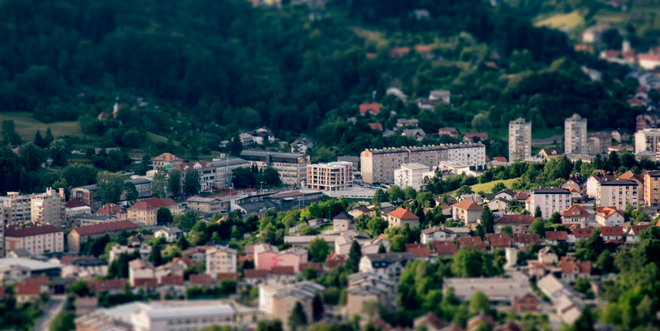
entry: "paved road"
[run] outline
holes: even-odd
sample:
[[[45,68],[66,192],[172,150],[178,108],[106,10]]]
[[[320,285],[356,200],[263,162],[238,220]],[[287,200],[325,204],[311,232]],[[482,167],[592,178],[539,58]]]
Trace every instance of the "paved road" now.
[[[548,145],[553,144],[556,140],[556,142],[561,143],[563,137],[560,135],[554,135],[554,136],[544,139],[538,139],[534,140],[534,138],[531,143],[533,145]]]
[[[49,301],[44,305],[42,314],[35,324],[34,331],[48,331],[51,322],[59,312],[63,309],[66,299],[66,295],[52,295]]]

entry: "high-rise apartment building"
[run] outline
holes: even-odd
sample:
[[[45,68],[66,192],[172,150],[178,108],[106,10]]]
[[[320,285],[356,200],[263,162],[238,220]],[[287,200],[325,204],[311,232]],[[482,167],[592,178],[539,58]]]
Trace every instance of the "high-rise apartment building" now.
[[[21,195],[17,192],[7,192],[7,196],[0,197],[0,201],[2,204],[5,224],[23,223],[31,221],[32,214],[31,209],[31,195]]]
[[[421,187],[424,175],[429,172],[430,167],[422,164],[416,163],[411,164],[403,164],[400,169],[396,169],[394,173],[394,184],[398,186],[402,189],[404,189],[407,187],[413,187],[417,191],[419,191]]]
[[[597,193],[597,205],[603,207],[607,207],[612,206],[619,210],[625,210],[627,204],[630,203],[635,208],[637,208],[638,192],[638,183],[632,180],[620,179],[615,179],[611,180],[606,180],[598,182]]]
[[[35,195],[31,197],[31,212],[32,222],[52,225],[56,227],[64,228],[66,225],[66,206],[64,189],[60,189],[59,192],[53,189],[48,188],[45,193]]]
[[[399,168],[404,164],[416,163],[421,164],[430,168],[435,167],[442,161],[458,162],[468,165],[485,165],[485,146],[480,143],[461,143],[433,146],[409,147],[374,149],[367,149],[361,153],[361,170],[364,183],[394,183],[394,171]]]
[[[575,114],[565,120],[565,146],[564,153],[568,154],[587,155],[587,119],[577,114]]]
[[[240,157],[249,162],[251,166],[254,164],[258,167],[259,171],[269,167],[275,168],[279,173],[281,179],[284,184],[294,185],[298,185],[306,178],[307,172],[307,165],[310,164],[310,156],[308,155],[292,153],[272,152],[256,149],[250,150],[242,150]]]
[[[344,191],[353,180],[353,163],[339,161],[325,164],[313,164],[307,165],[307,185],[310,189],[330,191]]]
[[[644,173],[644,183],[643,181],[644,189],[644,201],[649,205],[647,206],[656,207],[660,206],[660,195],[658,191],[658,187],[660,183],[660,171],[648,171]]]
[[[635,153],[638,153],[646,151],[652,152],[657,154],[658,150],[658,143],[660,143],[660,129],[645,129],[639,131],[635,133]]]
[[[547,187],[534,190],[532,192],[528,206],[530,214],[534,215],[538,206],[542,214],[542,219],[548,219],[552,214],[556,212],[560,214],[571,207],[571,192],[567,189],[552,187]]]
[[[523,118],[519,118],[509,123],[509,161],[514,162],[519,160],[523,160],[531,158],[531,145],[532,135],[531,131],[532,123],[531,121],[527,121]]]

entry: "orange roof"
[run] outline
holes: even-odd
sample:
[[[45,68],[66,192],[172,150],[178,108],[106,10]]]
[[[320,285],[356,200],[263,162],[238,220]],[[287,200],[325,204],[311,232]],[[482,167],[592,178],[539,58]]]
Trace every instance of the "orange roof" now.
[[[565,256],[560,263],[562,271],[562,273],[570,274],[573,273],[575,266],[579,274],[591,274],[591,261],[579,261],[572,257]]]
[[[153,159],[154,161],[169,162],[180,162],[184,160],[179,157],[170,153],[164,153],[158,156]]]
[[[375,115],[379,114],[380,112],[380,105],[376,103],[364,103],[359,105],[359,109],[360,113],[364,116],[367,112],[369,112]]]
[[[600,228],[601,232],[601,236],[621,236],[625,235],[624,228],[620,226],[603,226],[601,227]]]
[[[138,278],[134,279],[134,286],[137,287],[142,286],[146,287],[153,288],[158,286],[158,280],[155,278]]]
[[[447,240],[445,241],[433,241],[432,244],[436,254],[454,254],[458,251],[458,247],[454,242],[453,240]]]
[[[113,203],[109,203],[104,205],[95,212],[95,214],[100,215],[105,215],[112,216],[117,214],[126,213],[124,209],[117,205]]]
[[[596,209],[597,213],[598,211],[597,216],[607,219],[617,213],[624,217],[624,211],[615,209],[614,207],[597,207]]]
[[[431,251],[429,247],[425,244],[406,243],[408,244],[405,244],[405,248],[406,252],[411,253],[417,258],[422,257],[430,257],[431,255]]]
[[[562,216],[567,217],[587,217],[590,215],[588,211],[584,209],[581,205],[573,205],[570,207],[562,213]]]
[[[162,207],[170,207],[178,204],[169,198],[165,198],[161,199],[154,197],[148,199],[140,201],[130,207],[129,210],[149,211],[158,209]]]
[[[452,206],[461,209],[471,211],[479,211],[483,210],[483,207],[479,205],[472,200],[468,199],[465,199],[458,202]]]
[[[41,285],[38,283],[34,283],[20,284],[20,283],[15,285],[15,291],[16,295],[40,295],[41,293]]]
[[[397,209],[389,213],[388,216],[402,220],[408,220],[410,219],[419,220],[419,217],[418,217],[407,209],[399,208],[397,208]]]
[[[494,157],[493,160],[499,162],[507,162],[507,159],[504,157]]]
[[[431,45],[416,45],[414,48],[416,53],[424,53],[432,51],[432,49],[433,49]]]
[[[294,267],[292,266],[273,266],[271,270],[272,274],[275,275],[294,275],[295,273]]]
[[[399,58],[408,55],[410,51],[410,47],[395,47],[397,48],[392,48],[389,53],[390,57],[395,58]]]
[[[382,124],[377,122],[373,122],[375,123],[368,123],[369,126],[374,130],[384,131]]]
[[[512,240],[510,237],[506,236],[507,237],[493,237],[489,239],[489,243],[491,247],[511,247],[512,245]]]
[[[560,241],[567,241],[568,239],[568,233],[565,231],[545,231],[545,236],[547,240]]]

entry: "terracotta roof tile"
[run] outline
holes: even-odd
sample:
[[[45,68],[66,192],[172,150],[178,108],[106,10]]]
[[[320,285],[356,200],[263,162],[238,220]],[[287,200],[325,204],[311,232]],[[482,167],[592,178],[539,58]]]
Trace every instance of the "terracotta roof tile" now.
[[[158,156],[153,159],[154,161],[171,162],[180,162],[184,160],[179,157],[170,153],[164,153]]]
[[[620,226],[602,226],[601,228],[600,226],[601,236],[623,236],[625,235],[624,228]]]
[[[455,254],[458,250],[458,246],[451,240],[447,240],[445,241],[433,241],[432,244],[434,250],[436,254],[447,255],[451,254]]]
[[[503,215],[503,216],[497,219],[495,219],[494,223],[498,225],[507,224],[529,225],[534,221],[534,217],[530,215]]]
[[[268,276],[268,271],[264,269],[244,269],[243,274],[244,272],[244,277],[250,279],[250,278],[255,279],[264,279]]]
[[[413,219],[418,220],[419,218],[409,210],[401,208],[397,208],[397,209],[389,213],[388,216],[399,219],[404,220]]]
[[[15,285],[15,291],[16,295],[40,295],[41,293],[41,285],[38,283],[29,283],[25,284],[19,283]]]
[[[273,266],[271,270],[272,274],[275,275],[294,275],[295,273],[294,267],[292,266]]]
[[[514,235],[513,233],[513,238],[516,243],[523,244],[539,243],[540,245],[541,240],[539,234],[531,233],[515,233]]]
[[[359,110],[362,115],[364,115],[368,112],[371,112],[376,115],[380,113],[380,105],[376,103],[364,103],[359,105]]]
[[[144,286],[144,287],[153,288],[158,286],[158,280],[155,278],[137,278],[135,279],[134,280],[134,285],[135,287],[139,287]]]
[[[238,281],[239,277],[238,273],[234,272],[222,272],[216,274],[216,280],[219,281]]]
[[[109,203],[104,205],[95,212],[94,214],[99,215],[104,215],[113,216],[118,214],[127,213],[124,209],[117,205],[113,203]]]
[[[346,261],[346,255],[345,255],[333,253],[327,256],[326,261],[326,267],[332,269],[333,269],[342,264]]]
[[[458,202],[452,206],[461,209],[471,211],[480,211],[484,208],[473,201],[469,199],[465,199]]]
[[[574,258],[566,256],[561,262],[560,260],[560,265],[562,272],[566,274],[570,274],[574,273],[574,269],[576,269],[577,273],[582,274],[591,274],[591,261],[579,261]]]
[[[171,199],[167,198],[161,199],[154,197],[148,199],[139,201],[130,207],[129,210],[135,210],[146,211],[158,209],[162,207],[172,207],[178,204]]]
[[[54,226],[48,224],[34,223],[26,223],[22,224],[13,224],[5,226],[5,237],[12,237],[16,238],[23,237],[27,237],[39,235],[63,232],[63,230]]]
[[[545,234],[546,240],[559,241],[567,241],[568,239],[568,233],[565,231],[545,231]]]
[[[85,207],[91,207],[85,203],[81,201],[76,198],[73,198],[65,203],[65,208],[72,209],[70,208]]]
[[[78,227],[75,228],[71,231],[74,231],[80,235],[89,235],[122,230],[126,230],[137,229],[138,227],[136,224],[129,220],[125,220],[121,221],[111,222],[97,224],[93,225]]]
[[[580,205],[572,205],[572,206],[565,210],[561,215],[565,217],[587,217],[591,214]]]
[[[430,257],[431,255],[431,251],[429,247],[425,244],[406,243],[405,248],[406,252],[412,253],[416,258],[421,258]]]
[[[211,275],[203,274],[191,274],[189,278],[189,280],[190,284],[205,285],[209,285],[213,283],[212,280]]]
[[[161,279],[161,285],[183,285],[184,283],[184,277],[182,276],[173,275],[171,276],[162,276]]]

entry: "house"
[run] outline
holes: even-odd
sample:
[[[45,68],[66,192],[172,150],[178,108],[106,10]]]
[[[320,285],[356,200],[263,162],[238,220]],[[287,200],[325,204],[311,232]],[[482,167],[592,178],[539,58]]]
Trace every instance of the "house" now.
[[[200,263],[205,263],[206,259],[206,248],[204,247],[193,247],[182,251],[182,257],[185,257],[191,259],[195,263],[202,262]],[[246,248],[246,255],[247,253],[247,246]]]
[[[447,90],[434,90],[429,92],[429,100],[435,102],[439,102],[439,101],[443,102],[447,104],[450,104],[451,92]]]
[[[353,237],[343,234],[342,234],[335,240],[334,247],[335,248],[334,252],[339,255],[347,255],[350,251],[353,241],[357,241]]]
[[[127,211],[122,208],[119,206],[113,203],[109,203],[104,205],[100,208],[93,214],[98,215],[106,215],[114,219],[115,220],[126,220],[128,216],[126,215],[128,215]]]
[[[371,130],[375,130],[383,132],[384,130],[384,129],[381,123],[377,122],[372,122],[367,124],[373,129]]]
[[[623,241],[625,235],[625,231],[624,227],[620,226],[600,226],[601,236],[605,242],[612,240],[615,241]]]
[[[327,256],[325,265],[327,269],[333,269],[340,265],[341,265],[346,262],[346,257],[345,255],[341,255],[334,253],[332,253]]]
[[[439,129],[438,133],[440,136],[445,135],[447,135],[453,138],[459,139],[459,132],[456,128],[452,127],[445,127],[440,129]]]
[[[408,262],[416,258],[412,253],[382,253],[380,254],[368,254],[363,256],[360,261],[359,268],[359,272],[374,272],[386,275],[397,284],[400,276]]]
[[[392,58],[401,58],[408,55],[410,52],[411,48],[406,46],[402,47],[395,47],[391,49],[390,48],[389,55]]]
[[[168,198],[159,199],[161,198],[152,197],[148,199],[137,202],[128,209],[128,219],[139,221],[147,225],[153,226],[157,224],[157,213],[160,208],[168,208],[173,216],[178,216],[180,213],[179,204]]]
[[[109,294],[116,294],[121,293],[124,291],[127,281],[126,279],[110,279],[106,280],[95,280],[87,281],[87,284],[91,292],[106,292]]]
[[[624,212],[623,210],[619,210],[613,207],[596,207],[596,211],[597,213],[595,219],[596,223],[600,225],[609,227],[618,226],[622,225],[625,221]]]
[[[338,232],[350,230],[354,228],[353,220],[353,216],[350,215],[345,212],[341,212],[333,218],[333,231]]]
[[[95,297],[76,297],[75,302],[75,312],[76,316],[84,315],[92,312],[98,308],[98,299]]]
[[[569,239],[568,237],[568,233],[565,231],[545,231],[546,244],[547,243],[553,245],[557,245],[567,243]]]
[[[155,279],[154,267],[152,263],[146,260],[140,259],[136,259],[129,262],[129,281],[132,287],[139,286],[138,283],[143,284],[138,280],[151,279]]]
[[[591,274],[591,261],[580,261],[573,257],[569,256],[563,256],[560,262],[561,273],[561,279],[564,281],[573,282],[579,277],[590,278]]]
[[[406,137],[410,137],[414,138],[417,141],[422,141],[426,136],[426,134],[423,129],[418,128],[416,129],[407,129],[402,131],[401,136]]]
[[[463,142],[470,143],[483,141],[488,139],[489,138],[488,133],[465,133],[463,137]]]
[[[456,238],[456,234],[452,231],[448,229],[445,229],[444,225],[441,227],[435,226],[421,231],[421,244],[427,244],[436,241],[454,240]]]
[[[372,210],[364,206],[361,206],[356,208],[349,211],[348,214],[354,218],[355,219],[356,219],[363,215],[370,217],[373,217],[374,213]]]
[[[494,221],[495,232],[500,234],[504,227],[510,227],[513,233],[522,233],[526,232],[531,224],[534,220],[534,217],[530,215],[524,215],[506,214],[499,218]]]
[[[429,311],[427,314],[417,318],[414,320],[413,325],[415,330],[419,330],[423,328],[429,331],[437,331],[444,330],[448,326],[447,323],[439,319],[434,313]]]
[[[154,170],[157,170],[158,167],[170,166],[176,164],[183,162],[183,159],[177,156],[170,153],[164,153],[152,159],[152,165]]]
[[[400,89],[395,87],[391,87],[386,90],[386,95],[393,95],[398,99],[405,103],[407,102],[408,96]],[[413,120],[418,121],[415,119],[410,119]],[[404,119],[399,119],[402,120]]]
[[[625,237],[625,242],[628,243],[635,243],[639,241],[639,236],[642,231],[647,229],[651,227],[651,225],[632,225],[628,230]]]
[[[508,247],[512,247],[513,241],[509,235],[505,233],[493,234],[495,233],[486,234],[486,238],[488,245],[493,252],[499,249],[504,249]]]
[[[526,276],[518,275],[506,278],[502,277],[482,278],[484,277],[474,278],[443,278],[443,292],[450,288],[454,288],[454,294],[459,299],[463,301],[467,301],[478,291],[482,292],[488,299],[492,303],[497,305],[504,304],[512,304],[515,297],[522,297],[533,290]]]
[[[596,198],[598,194],[598,183],[606,179],[611,180],[616,178],[616,173],[606,172],[602,170],[594,170],[595,174],[591,176],[587,179],[586,190],[587,196],[590,198]]]
[[[407,243],[406,242],[405,247],[406,252],[410,253],[414,255],[416,259],[423,260],[431,262],[434,260],[431,255],[431,250],[427,244]]]
[[[244,281],[249,284],[251,285],[255,285],[261,282],[266,280],[268,276],[268,270],[256,269],[246,269],[243,271],[244,275]]]
[[[92,279],[95,277],[105,277],[108,271],[108,262],[105,260],[97,258],[93,256],[85,256],[81,257],[76,257],[68,263],[60,263],[63,265],[61,275],[62,278],[87,279]]]
[[[67,242],[69,251],[76,253],[80,251],[81,244],[86,242],[91,239],[97,238],[106,234],[113,236],[117,235],[123,231],[133,230],[139,228],[136,224],[128,220],[123,221],[119,221],[93,225],[74,228],[67,236]]]
[[[362,116],[366,116],[367,114],[372,115],[374,116],[379,114],[380,112],[380,105],[376,103],[364,103],[359,105],[359,111]]]
[[[307,138],[302,137],[295,140],[290,144],[292,151],[292,153],[305,154],[314,147],[314,141],[308,138]]]
[[[264,311],[268,319],[278,319],[282,322],[283,330],[290,330],[288,323],[289,318],[296,304],[300,303],[308,321],[314,321],[314,298],[322,293],[326,289],[322,286],[313,282],[305,280],[301,282],[292,284],[283,284],[279,282],[270,282],[259,285],[259,310]]]
[[[212,287],[214,284],[211,275],[201,274],[191,274],[189,277],[189,284],[190,286],[201,287]]]
[[[507,165],[508,163],[508,159],[507,161],[506,157],[501,157],[501,156],[499,157],[493,157],[492,161],[490,163],[491,165],[496,166],[503,165]]]
[[[199,186],[201,191],[205,191],[211,189],[214,185],[216,181],[216,167],[213,163],[203,160],[199,160],[194,162],[176,164],[167,169],[168,173],[170,173],[176,169],[180,170],[182,174],[181,177],[181,187],[184,188],[185,178],[185,173],[189,170],[193,171],[197,171],[199,176]]]
[[[410,119],[400,118],[401,119],[397,119],[397,125],[396,123],[397,128],[417,128],[419,124],[419,120],[414,118]]]
[[[11,251],[22,248],[26,249],[32,256],[48,253],[64,252],[64,232],[61,228],[49,224],[28,222],[21,224],[9,224],[4,227],[4,243],[6,251]]]
[[[433,251],[436,254],[438,258],[449,258],[453,257],[456,252],[458,251],[459,247],[455,244],[453,240],[446,240],[442,241],[438,240],[432,242]]]
[[[562,218],[562,224],[579,224],[586,227],[589,222],[590,213],[586,210],[579,204],[575,204],[570,207],[561,214]]]
[[[471,247],[477,249],[485,250],[485,244],[480,237],[458,237],[459,243],[460,248],[467,247]]]
[[[511,200],[516,199],[516,192],[513,191],[509,189],[505,189],[505,190],[499,192],[494,195],[494,198],[498,198],[507,200]]]
[[[454,220],[463,220],[467,226],[476,226],[479,219],[484,208],[472,200],[470,199],[465,199],[458,202],[452,206],[452,212]]]
[[[575,228],[572,235],[575,239],[576,240],[585,239],[589,238],[592,234],[594,230],[594,228]],[[570,238],[569,236],[569,240],[570,242]]]
[[[255,246],[254,255],[255,266],[257,269],[261,269],[269,271],[275,266],[293,266],[296,273],[300,271],[298,269],[301,263],[308,263],[308,255],[307,250],[300,248],[293,247],[289,249],[280,252],[276,247],[269,244],[261,244]]]
[[[514,233],[513,236],[513,241],[520,247],[526,247],[527,245],[534,244],[539,244],[541,243],[541,239],[539,234],[533,233]]]
[[[541,249],[537,254],[538,254],[538,261],[539,263],[548,264],[554,264],[558,262],[558,258],[556,254],[553,252],[551,248],[546,246]]]
[[[586,193],[587,183],[587,179],[586,179],[579,174],[575,173],[570,175],[568,180],[561,185],[561,188],[570,190],[572,189],[579,193],[583,195]]]
[[[489,209],[492,211],[507,211],[509,206],[509,200],[508,200],[504,198],[500,198],[498,197],[488,202]]]
[[[544,148],[536,155],[539,157],[548,160],[557,158],[563,155],[563,153],[557,148]]]
[[[39,300],[42,294],[47,292],[47,286],[44,292],[44,287],[38,283],[17,283],[14,290],[15,292],[16,302],[21,304],[30,302],[33,303]]]
[[[7,257],[10,258],[16,258],[29,259],[32,255],[27,249],[23,248],[19,248],[10,251],[7,253]]]
[[[519,313],[537,313],[541,310],[540,303],[540,299],[530,291],[526,294],[520,297],[515,297],[513,301],[513,310]],[[515,330],[523,330],[521,329],[512,329]]]
[[[398,208],[387,215],[387,221],[389,222],[389,226],[395,226],[401,228],[407,223],[412,230],[415,226],[419,226],[419,217],[412,213],[409,209]]]
[[[165,238],[167,242],[174,242],[176,241],[184,235],[183,231],[177,227],[173,227],[163,226],[164,227],[160,227],[153,229],[154,233],[154,237],[158,238],[161,237]]]

